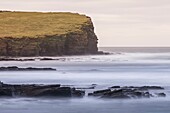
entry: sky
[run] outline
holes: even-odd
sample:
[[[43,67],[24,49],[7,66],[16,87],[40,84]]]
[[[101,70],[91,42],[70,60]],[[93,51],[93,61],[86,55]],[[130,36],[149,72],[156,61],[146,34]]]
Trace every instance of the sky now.
[[[99,47],[126,46],[156,46],[170,46],[170,0],[0,0],[0,10],[5,10],[28,11],[37,11],[52,12],[50,11],[57,12],[74,12],[87,15],[91,17],[95,27],[95,33],[97,34],[99,41]]]

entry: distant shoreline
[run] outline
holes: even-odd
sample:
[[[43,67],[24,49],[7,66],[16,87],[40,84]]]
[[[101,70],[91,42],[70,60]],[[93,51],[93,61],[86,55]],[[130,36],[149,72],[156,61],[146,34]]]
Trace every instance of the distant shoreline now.
[[[170,51],[170,47],[99,47],[99,50],[109,52],[130,52],[134,53],[138,52],[145,53],[169,53]]]

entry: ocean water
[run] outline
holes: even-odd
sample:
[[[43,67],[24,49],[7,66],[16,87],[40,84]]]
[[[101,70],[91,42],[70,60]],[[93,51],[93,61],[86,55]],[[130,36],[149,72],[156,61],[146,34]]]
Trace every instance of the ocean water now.
[[[164,98],[137,99],[120,99],[122,100],[111,99],[107,100],[103,99],[90,97],[86,96],[82,98],[62,98],[58,99],[52,98],[0,98],[0,113],[66,113],[169,113],[170,109],[169,104],[170,106],[170,48],[100,48],[100,50],[108,51],[114,53],[110,55],[97,55],[75,56],[54,57],[59,60],[47,61],[39,61],[38,59],[35,61],[27,61],[21,62],[11,61],[7,62],[3,61],[0,62],[0,66],[36,67],[49,67],[56,68],[58,71],[49,71],[45,72],[40,71],[26,72],[0,72],[0,80],[6,83],[19,84],[29,84],[34,83],[53,84],[72,85],[75,87],[88,87],[93,84],[97,84],[96,89],[92,89],[86,90],[87,93],[95,90],[104,89],[114,85],[129,86],[133,86],[156,85],[165,87],[164,92],[168,95]]]

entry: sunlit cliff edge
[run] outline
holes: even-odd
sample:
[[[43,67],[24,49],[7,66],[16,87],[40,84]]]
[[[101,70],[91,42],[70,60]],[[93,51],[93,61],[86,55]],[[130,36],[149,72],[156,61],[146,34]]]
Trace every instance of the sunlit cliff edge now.
[[[41,13],[43,12],[16,12],[4,11],[0,11],[0,56],[48,56],[71,55],[91,54],[95,54],[98,52],[97,43],[97,37],[94,32],[94,27],[90,17],[83,15],[77,14],[77,13],[55,12]]]

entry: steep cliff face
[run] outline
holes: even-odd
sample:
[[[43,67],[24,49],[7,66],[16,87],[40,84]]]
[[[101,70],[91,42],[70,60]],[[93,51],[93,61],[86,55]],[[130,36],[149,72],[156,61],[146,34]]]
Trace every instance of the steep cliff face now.
[[[11,33],[6,35],[5,33],[1,31],[4,34],[0,35],[0,56],[49,56],[68,55],[72,55],[89,54],[93,54],[97,53],[98,50],[97,45],[97,37],[94,32],[94,28],[91,19],[88,17],[83,15],[75,14],[68,13],[70,19],[72,19],[71,17],[72,15],[74,19],[72,20],[68,23],[67,21],[69,18],[65,19],[64,22],[70,26],[74,26],[72,27],[68,28],[63,28],[65,24],[60,25],[58,29],[57,23],[55,22],[48,25],[48,26],[44,27],[44,29],[48,29],[46,27],[50,26],[51,27],[55,23],[56,25],[52,30],[54,30],[51,34],[51,32],[46,32],[42,35],[39,35],[39,30],[32,35],[29,34],[31,31],[28,32],[27,29],[27,25],[25,25],[25,26],[21,32],[23,32],[27,30],[28,35],[23,33],[21,34],[18,30],[16,34],[16,30],[13,34]],[[73,16],[81,16],[78,18],[84,18],[83,22],[80,22],[80,21],[76,23],[76,17]],[[57,13],[57,14],[61,16],[58,18],[61,18],[63,13]],[[65,12],[63,18],[66,18],[67,14]],[[17,12],[3,12],[6,13],[19,13]],[[50,18],[49,16],[46,21],[45,20],[46,24]],[[41,24],[42,27],[43,23],[40,23],[42,21],[39,21],[38,25]],[[62,28],[62,33],[60,33],[56,30],[61,30]],[[39,16],[41,20],[41,15],[43,16],[46,14],[44,13]],[[5,25],[7,26],[10,22],[6,22]],[[0,28],[0,29],[4,29],[6,30],[9,28]],[[18,15],[23,15],[23,13],[21,14],[17,14],[16,18]],[[14,29],[18,27],[21,27],[19,26],[15,26]],[[60,19],[60,21],[56,19],[56,20],[57,21],[62,22]],[[12,32],[11,27],[10,30],[9,32]],[[28,14],[30,13],[26,13],[26,17]],[[71,21],[75,21],[72,24]],[[46,18],[43,17],[42,19],[46,19]],[[51,13],[54,15],[56,13]],[[0,13],[0,17],[2,16]],[[55,21],[55,18],[54,20],[51,22]],[[58,16],[54,17],[57,18]],[[11,22],[10,25],[11,26]]]
[[[65,54],[69,54],[67,55],[74,54],[93,54],[97,53],[98,50],[97,45],[97,39],[98,41],[97,37],[94,32],[94,28],[92,22],[90,21],[91,22],[87,25],[81,27],[83,28],[81,28],[82,32],[80,33],[74,33],[68,34],[66,39],[65,46]]]

